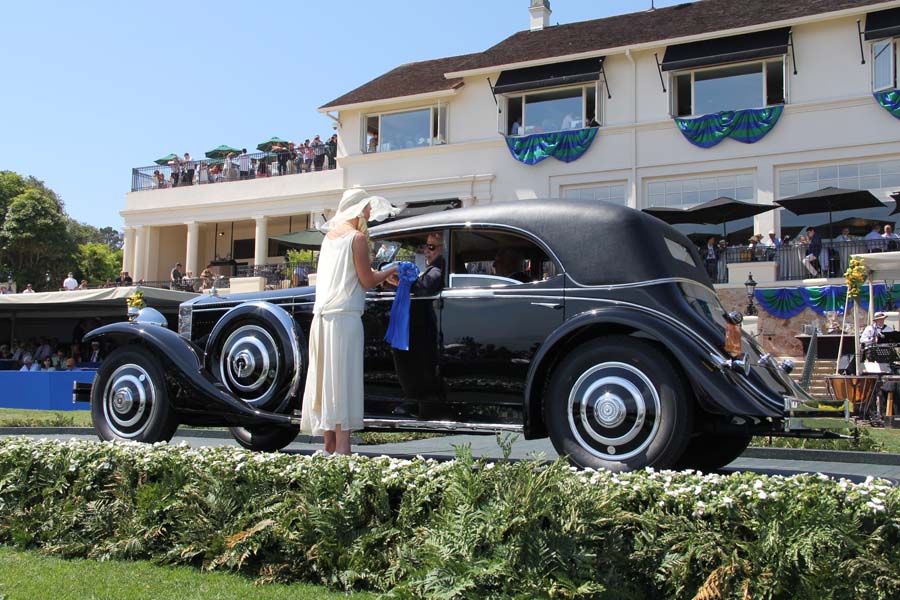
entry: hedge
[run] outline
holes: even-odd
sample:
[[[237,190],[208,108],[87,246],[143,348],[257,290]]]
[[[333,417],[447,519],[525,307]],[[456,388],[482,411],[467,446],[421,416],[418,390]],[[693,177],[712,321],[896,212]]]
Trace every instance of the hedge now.
[[[39,549],[50,554],[98,559],[150,559],[160,563],[192,565],[203,569],[239,571],[264,582],[305,580],[348,590],[373,590],[397,598],[900,598],[900,491],[885,481],[870,479],[861,484],[814,475],[783,477],[741,473],[730,475],[646,471],[623,474],[574,469],[559,461],[552,463],[476,460],[463,448],[454,461],[250,453],[239,449],[6,438],[0,441],[0,544]]]

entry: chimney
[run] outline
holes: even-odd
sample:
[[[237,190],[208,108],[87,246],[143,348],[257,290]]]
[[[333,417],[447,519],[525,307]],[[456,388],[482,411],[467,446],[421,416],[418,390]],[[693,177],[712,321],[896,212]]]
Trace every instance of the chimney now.
[[[550,4],[550,0],[530,0],[530,31],[537,31],[549,26],[549,20],[551,12]]]

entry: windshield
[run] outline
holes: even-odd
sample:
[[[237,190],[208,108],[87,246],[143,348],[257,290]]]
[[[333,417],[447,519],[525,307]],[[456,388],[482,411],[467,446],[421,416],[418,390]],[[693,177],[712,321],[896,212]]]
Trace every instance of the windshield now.
[[[699,284],[681,283],[679,285],[686,300],[690,307],[705,320],[715,325],[724,329],[726,322],[726,313],[717,296],[713,291]]]

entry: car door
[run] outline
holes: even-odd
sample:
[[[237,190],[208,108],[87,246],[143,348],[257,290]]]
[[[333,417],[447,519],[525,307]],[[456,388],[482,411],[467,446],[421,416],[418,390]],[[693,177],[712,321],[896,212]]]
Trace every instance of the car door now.
[[[440,369],[446,402],[443,418],[472,422],[493,423],[521,423],[525,385],[531,362],[544,339],[564,321],[563,276],[541,247],[532,240],[502,231],[468,229],[453,231],[451,238],[451,272],[447,286],[441,293],[440,328]],[[498,274],[493,259],[504,248],[513,248],[526,268],[514,273]]]

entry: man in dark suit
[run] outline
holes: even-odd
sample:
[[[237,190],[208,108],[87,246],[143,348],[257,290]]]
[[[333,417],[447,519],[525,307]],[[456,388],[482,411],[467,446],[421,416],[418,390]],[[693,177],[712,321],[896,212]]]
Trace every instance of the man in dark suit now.
[[[816,232],[814,227],[808,227],[806,233],[809,243],[806,255],[802,262],[813,277],[819,277],[821,270],[819,256],[822,250],[822,243],[821,238]]]
[[[706,247],[701,250],[701,256],[704,258],[706,270],[710,278],[714,282],[716,282],[718,273],[717,267],[719,256],[719,251],[716,245],[716,239],[714,235],[708,238]]]
[[[426,299],[440,294],[444,286],[444,274],[446,263],[443,253],[444,248],[443,237],[440,232],[428,234],[423,250],[427,266],[411,288],[409,339],[409,351],[393,350],[395,368],[402,388],[404,401],[394,409],[394,415],[431,418],[441,396],[440,377],[438,371],[438,328],[433,299]]]

